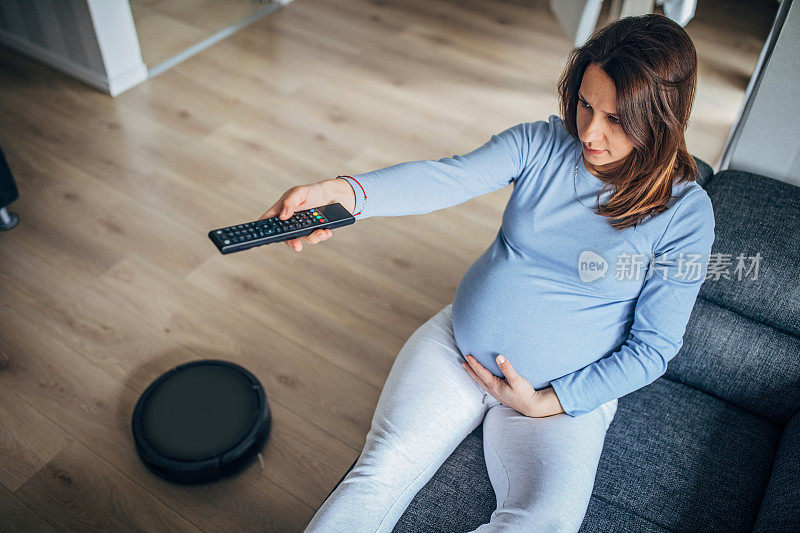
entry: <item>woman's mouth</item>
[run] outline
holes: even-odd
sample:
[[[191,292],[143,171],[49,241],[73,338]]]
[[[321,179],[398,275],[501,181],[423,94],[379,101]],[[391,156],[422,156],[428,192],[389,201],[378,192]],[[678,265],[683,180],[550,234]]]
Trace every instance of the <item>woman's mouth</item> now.
[[[602,154],[605,150],[593,150],[589,148],[584,144],[583,145],[583,151],[589,155],[598,155]]]

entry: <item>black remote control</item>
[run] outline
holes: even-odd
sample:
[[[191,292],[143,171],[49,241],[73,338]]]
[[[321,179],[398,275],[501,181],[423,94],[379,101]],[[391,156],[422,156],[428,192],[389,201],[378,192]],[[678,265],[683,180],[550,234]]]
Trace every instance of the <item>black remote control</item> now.
[[[222,254],[237,252],[258,246],[297,238],[308,235],[319,228],[332,229],[352,224],[356,221],[354,216],[339,203],[333,203],[315,208],[294,212],[291,217],[282,221],[278,216],[213,230],[207,234]]]

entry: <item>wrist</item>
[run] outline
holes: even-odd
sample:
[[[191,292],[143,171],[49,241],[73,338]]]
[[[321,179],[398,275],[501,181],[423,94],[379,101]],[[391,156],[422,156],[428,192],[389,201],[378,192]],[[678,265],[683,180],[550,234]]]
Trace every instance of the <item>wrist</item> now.
[[[543,389],[539,389],[533,399],[526,415],[532,417],[546,417],[561,413],[565,413],[553,388],[548,387]]]
[[[551,386],[545,389],[548,399],[548,405],[553,414],[565,413],[565,412],[556,393],[554,388]]]
[[[346,180],[338,177],[321,182],[326,189],[330,198],[339,203],[352,214],[354,212],[356,203],[356,195],[351,184]]]

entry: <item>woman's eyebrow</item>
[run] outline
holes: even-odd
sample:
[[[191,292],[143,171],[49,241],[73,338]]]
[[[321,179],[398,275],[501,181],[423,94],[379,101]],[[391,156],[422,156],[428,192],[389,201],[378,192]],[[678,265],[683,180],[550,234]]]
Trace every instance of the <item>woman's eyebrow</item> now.
[[[619,118],[617,116],[617,113],[610,113],[606,112],[606,114],[615,118]],[[588,101],[587,99],[583,97],[583,95],[579,92],[578,94],[579,98],[583,100],[588,103]]]

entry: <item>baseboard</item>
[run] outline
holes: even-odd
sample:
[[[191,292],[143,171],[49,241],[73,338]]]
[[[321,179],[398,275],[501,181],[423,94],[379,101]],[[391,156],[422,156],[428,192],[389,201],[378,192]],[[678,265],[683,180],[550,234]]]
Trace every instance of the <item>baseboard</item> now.
[[[140,63],[122,73],[116,75],[108,80],[108,91],[111,96],[115,96],[141,83],[149,78],[147,67],[143,62]]]

